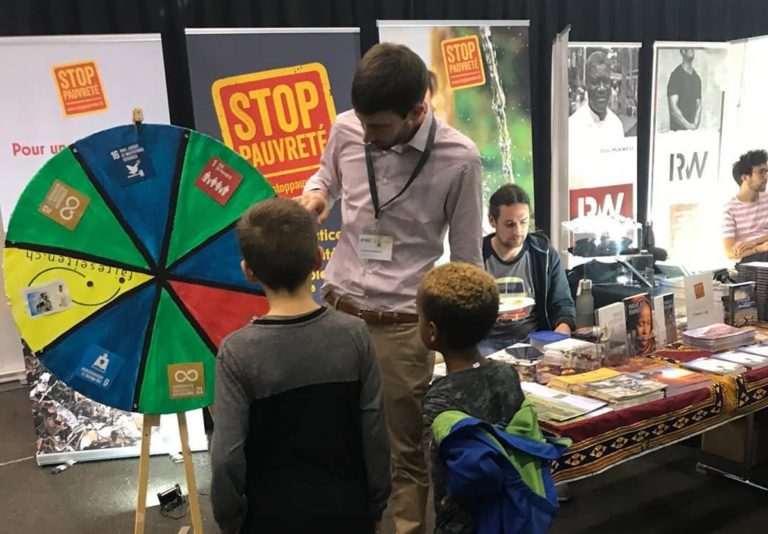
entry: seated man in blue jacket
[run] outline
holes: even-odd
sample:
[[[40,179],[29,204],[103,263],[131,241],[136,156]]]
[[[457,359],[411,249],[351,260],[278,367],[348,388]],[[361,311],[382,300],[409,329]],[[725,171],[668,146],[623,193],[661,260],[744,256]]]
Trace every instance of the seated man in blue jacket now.
[[[500,295],[500,315],[490,334],[480,345],[481,354],[486,355],[524,340],[532,332],[540,330],[553,330],[560,333],[569,334],[574,327],[575,307],[567,280],[558,253],[550,247],[546,235],[528,232],[531,218],[529,197],[523,189],[514,184],[505,184],[491,196],[489,204],[489,221],[495,232],[485,237],[483,243],[484,268],[496,279]]]

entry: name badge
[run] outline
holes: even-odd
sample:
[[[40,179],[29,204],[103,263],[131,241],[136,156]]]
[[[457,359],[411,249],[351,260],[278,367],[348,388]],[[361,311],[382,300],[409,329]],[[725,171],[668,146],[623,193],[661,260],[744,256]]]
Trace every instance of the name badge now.
[[[391,261],[392,257],[393,243],[393,237],[388,236],[369,234],[361,234],[359,240],[359,258],[368,260]]]

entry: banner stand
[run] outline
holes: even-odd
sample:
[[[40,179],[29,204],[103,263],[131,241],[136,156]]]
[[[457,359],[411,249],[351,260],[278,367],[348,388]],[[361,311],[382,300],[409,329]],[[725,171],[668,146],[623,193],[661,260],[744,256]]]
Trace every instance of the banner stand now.
[[[0,79],[3,83],[5,98],[0,101],[0,115],[10,127],[0,130],[0,161],[6,180],[0,195],[3,243],[11,214],[23,189],[45,162],[76,140],[95,132],[126,122],[126,113],[140,105],[148,122],[162,124],[170,123],[160,34],[121,34],[117,35],[46,36],[0,37]],[[22,339],[3,300],[0,304],[0,381],[18,378],[28,380],[31,415],[35,433],[36,462],[40,465],[139,457],[141,444],[141,416],[96,403],[74,391],[56,378],[26,346],[21,351]],[[175,453],[179,450],[176,418],[163,416],[150,451],[153,455]],[[206,450],[208,446],[201,409],[187,414],[192,450]],[[77,275],[66,271],[64,277]]]

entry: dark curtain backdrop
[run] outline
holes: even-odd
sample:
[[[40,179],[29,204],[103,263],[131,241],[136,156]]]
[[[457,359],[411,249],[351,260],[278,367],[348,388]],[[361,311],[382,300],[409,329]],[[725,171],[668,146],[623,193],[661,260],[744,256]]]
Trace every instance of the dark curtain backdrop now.
[[[642,42],[638,132],[638,204],[640,221],[646,221],[652,59],[653,42],[660,40],[721,41],[768,34],[765,16],[768,0],[0,0],[0,36],[63,34],[92,34],[162,32],[172,121],[183,126],[194,127],[184,44],[184,27],[320,27],[337,26],[360,27],[363,52],[377,41],[376,19],[530,19],[531,82],[536,206],[540,207],[537,219],[548,232],[550,181],[550,79],[551,45],[557,31],[570,24],[572,41],[603,41]],[[269,50],[249,50],[242,53],[269,54]]]

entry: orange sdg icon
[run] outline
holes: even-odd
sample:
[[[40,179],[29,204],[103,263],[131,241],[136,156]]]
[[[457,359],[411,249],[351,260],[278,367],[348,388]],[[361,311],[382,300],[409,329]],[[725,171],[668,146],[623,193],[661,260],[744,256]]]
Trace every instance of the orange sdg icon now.
[[[65,116],[73,116],[103,111],[107,109],[107,102],[99,72],[95,61],[84,61],[54,66],[52,70],[61,103]]]

